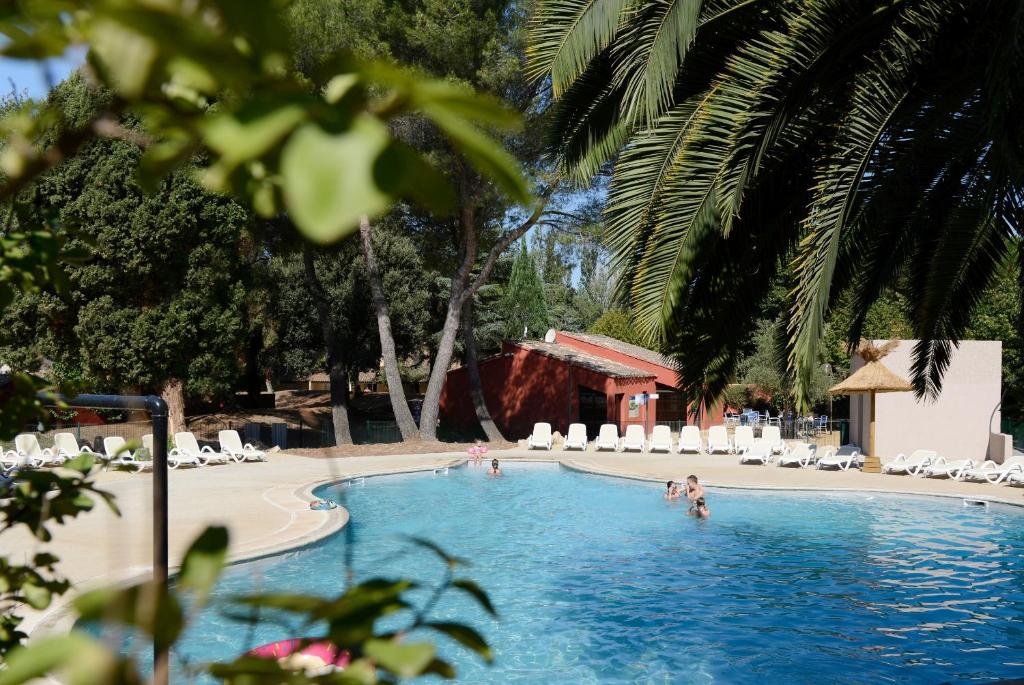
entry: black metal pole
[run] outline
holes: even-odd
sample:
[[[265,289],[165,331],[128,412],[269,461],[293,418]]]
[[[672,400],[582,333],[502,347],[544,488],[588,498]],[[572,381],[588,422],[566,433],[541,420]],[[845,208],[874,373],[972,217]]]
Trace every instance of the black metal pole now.
[[[62,404],[70,407],[85,408],[133,409],[148,411],[152,421],[153,443],[153,472],[152,489],[153,525],[153,568],[152,575],[154,583],[166,586],[168,578],[168,473],[167,465],[168,411],[165,401],[157,395],[139,396],[83,394],[71,397],[48,393],[39,393],[36,397],[46,405],[52,406]],[[154,682],[158,685],[168,685],[169,646],[154,642]]]

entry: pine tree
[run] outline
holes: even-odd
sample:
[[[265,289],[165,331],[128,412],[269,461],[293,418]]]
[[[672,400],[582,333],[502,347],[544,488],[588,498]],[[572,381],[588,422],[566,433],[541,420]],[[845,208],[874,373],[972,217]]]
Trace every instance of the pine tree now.
[[[509,338],[516,339],[533,335],[538,336],[548,329],[549,319],[544,287],[533,259],[528,253],[525,239],[521,244],[521,251],[514,261],[503,304],[507,315],[507,334]]]

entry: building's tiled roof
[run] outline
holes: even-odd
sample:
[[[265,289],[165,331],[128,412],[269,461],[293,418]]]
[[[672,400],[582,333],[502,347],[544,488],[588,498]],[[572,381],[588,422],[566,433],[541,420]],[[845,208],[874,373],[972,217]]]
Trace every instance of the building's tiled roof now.
[[[312,382],[329,382],[330,378],[328,374],[324,372],[317,372],[309,375],[306,380]]]
[[[588,333],[566,332],[559,331],[559,335],[563,335],[589,343],[607,348],[620,353],[674,370],[676,366],[672,359],[659,353],[640,346],[628,343],[603,335]]]
[[[566,345],[533,341],[523,341],[515,343],[525,349],[538,352],[554,358],[559,359],[578,367],[594,371],[613,378],[653,378],[654,374],[643,370],[596,356]]]

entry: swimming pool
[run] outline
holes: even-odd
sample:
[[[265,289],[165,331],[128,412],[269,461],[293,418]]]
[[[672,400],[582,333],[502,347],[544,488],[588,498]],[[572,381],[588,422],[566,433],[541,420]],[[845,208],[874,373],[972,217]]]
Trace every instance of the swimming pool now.
[[[886,496],[709,491],[710,521],[686,518],[684,506],[661,499],[662,485],[579,474],[553,465],[508,464],[503,478],[487,478],[480,467],[453,469],[447,475],[415,474],[367,479],[362,487],[329,486],[317,494],[343,499],[351,514],[354,565],[358,576],[385,575],[435,581],[442,571],[430,553],[411,547],[403,535],[425,536],[474,563],[465,573],[489,590],[500,615],[495,621],[458,596],[442,602],[437,615],[467,621],[482,631],[496,651],[491,668],[446,643],[440,651],[454,662],[464,683],[571,683],[944,682],[1024,677],[1024,514],[1010,507],[965,508],[959,500]],[[231,568],[216,591],[223,598],[259,589],[335,594],[339,591],[347,536],[339,534],[311,548]],[[245,645],[246,630],[211,608],[189,630],[178,652],[191,663],[230,657],[253,645],[295,635],[292,627],[261,624]]]

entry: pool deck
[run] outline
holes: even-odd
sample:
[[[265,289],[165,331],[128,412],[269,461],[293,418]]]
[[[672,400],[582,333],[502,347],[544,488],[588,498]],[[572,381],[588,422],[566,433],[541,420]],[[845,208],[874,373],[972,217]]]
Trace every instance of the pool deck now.
[[[267,463],[244,463],[170,471],[170,562],[177,567],[192,538],[207,525],[226,525],[231,532],[230,559],[236,561],[272,554],[316,541],[342,527],[347,519],[345,510],[310,511],[311,491],[317,485],[350,477],[428,470],[465,461],[465,452],[422,455],[336,458],[311,458],[285,453],[271,454]],[[748,488],[865,491],[967,497],[1024,506],[1024,488],[864,473],[854,470],[843,472],[742,465],[731,455],[670,455],[545,451],[513,449],[488,453],[487,459],[558,461],[571,468],[594,473],[654,481],[681,480],[694,473],[710,488]],[[123,516],[119,518],[103,506],[62,526],[53,526],[54,542],[44,546],[18,531],[0,537],[0,552],[17,563],[45,547],[61,557],[60,569],[79,589],[146,576],[151,567],[151,475],[109,471],[98,475],[98,484],[115,495]],[[68,615],[64,604],[45,611],[26,614],[26,629],[46,633],[66,627]]]

